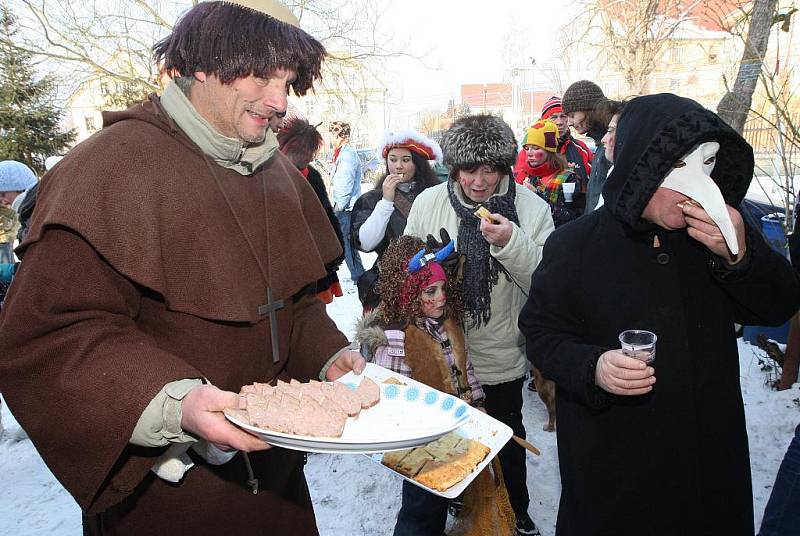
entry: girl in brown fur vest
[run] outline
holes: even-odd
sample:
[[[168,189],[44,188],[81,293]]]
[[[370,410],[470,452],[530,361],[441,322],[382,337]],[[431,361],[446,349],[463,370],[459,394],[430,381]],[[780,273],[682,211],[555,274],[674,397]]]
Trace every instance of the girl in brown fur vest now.
[[[463,330],[460,326],[462,307],[454,277],[449,280],[442,266],[431,260],[412,274],[409,270],[409,262],[415,254],[427,246],[416,237],[403,236],[391,243],[379,261],[379,277],[378,288],[382,301],[380,307],[363,319],[359,328],[358,338],[377,364],[460,398],[477,407],[483,407],[484,393],[474,374],[466,353]],[[444,531],[449,501],[404,480],[401,506],[393,536],[440,536]]]

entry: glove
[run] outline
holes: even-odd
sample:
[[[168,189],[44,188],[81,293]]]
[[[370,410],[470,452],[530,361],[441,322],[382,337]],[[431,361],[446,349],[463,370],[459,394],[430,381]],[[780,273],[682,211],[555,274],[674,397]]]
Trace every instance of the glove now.
[[[428,250],[437,251],[441,249],[451,241],[451,237],[445,228],[440,228],[440,233],[441,242],[437,241],[432,234],[427,234],[426,245]],[[440,262],[442,266],[449,275],[456,273],[460,264],[459,259],[461,256],[455,249],[450,255]]]

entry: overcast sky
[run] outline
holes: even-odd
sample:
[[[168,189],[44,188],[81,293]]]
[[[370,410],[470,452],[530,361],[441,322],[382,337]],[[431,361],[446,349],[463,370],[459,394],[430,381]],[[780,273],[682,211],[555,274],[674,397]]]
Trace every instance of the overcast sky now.
[[[438,108],[450,98],[458,95],[461,83],[501,82],[513,66],[530,68],[530,57],[535,57],[537,62],[537,88],[546,81],[547,65],[559,60],[558,35],[573,16],[575,3],[562,0],[552,1],[496,0],[488,2],[448,0],[394,0],[381,20],[385,31],[398,42],[409,35],[412,53],[422,56],[424,60],[395,59],[388,62],[389,80],[396,80],[401,89],[395,92],[395,101],[403,103],[395,108],[394,116],[400,116],[428,108]]]

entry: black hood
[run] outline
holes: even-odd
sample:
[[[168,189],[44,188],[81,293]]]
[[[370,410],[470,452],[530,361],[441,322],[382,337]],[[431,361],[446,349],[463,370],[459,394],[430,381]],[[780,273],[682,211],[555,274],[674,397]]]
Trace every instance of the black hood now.
[[[695,147],[704,142],[717,141],[720,145],[712,178],[719,187],[727,204],[736,207],[743,200],[753,175],[754,161],[752,148],[740,135],[715,114],[691,99],[665,93],[635,98],[628,102],[618,122],[614,151],[614,166],[603,188],[604,205],[619,219],[636,229],[644,229],[652,225],[640,219],[641,214],[649,201],[675,163]]]

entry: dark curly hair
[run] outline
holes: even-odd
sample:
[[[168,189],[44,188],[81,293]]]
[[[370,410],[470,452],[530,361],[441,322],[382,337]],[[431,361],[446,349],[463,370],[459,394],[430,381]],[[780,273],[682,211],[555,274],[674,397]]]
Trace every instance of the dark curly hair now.
[[[192,76],[196,71],[216,75],[224,85],[251,75],[262,78],[267,78],[280,68],[295,70],[298,78],[290,85],[297,95],[304,95],[321,76],[321,64],[327,53],[321,43],[301,29],[245,7],[225,2],[201,2],[186,13],[178,22],[171,33],[153,47],[154,59],[157,64],[163,62],[163,70],[173,76]]]
[[[378,310],[379,322],[383,325],[396,325],[405,327],[416,319],[423,317],[418,298],[407,304],[401,304],[401,295],[409,274],[407,270],[409,260],[421,249],[425,248],[427,253],[432,250],[419,238],[404,235],[392,241],[378,261],[379,277],[377,288],[381,298],[381,304]],[[450,318],[460,323],[463,316],[463,303],[461,297],[461,289],[456,277],[449,273],[445,287],[447,301],[444,318]],[[424,289],[415,279],[408,288],[412,295],[418,296]]]
[[[276,134],[280,149],[285,154],[289,154],[293,153],[308,157],[309,162],[314,157],[323,143],[323,139],[318,130],[305,119],[298,116],[290,116],[283,123],[278,133]]]

